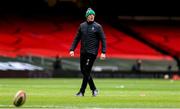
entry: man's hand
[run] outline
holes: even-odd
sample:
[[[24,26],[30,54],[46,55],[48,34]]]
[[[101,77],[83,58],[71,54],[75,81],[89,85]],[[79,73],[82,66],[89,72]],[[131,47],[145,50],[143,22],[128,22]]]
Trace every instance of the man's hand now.
[[[71,55],[73,58],[74,54],[74,51],[70,51],[69,55],[70,53],[70,57]]]
[[[104,60],[106,57],[107,56],[103,53],[101,53],[100,58],[102,60]]]

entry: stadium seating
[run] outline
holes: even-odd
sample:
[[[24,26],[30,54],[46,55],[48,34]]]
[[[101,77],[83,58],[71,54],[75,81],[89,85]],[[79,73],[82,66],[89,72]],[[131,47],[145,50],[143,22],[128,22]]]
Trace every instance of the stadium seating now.
[[[20,56],[25,56],[30,55],[35,56],[54,57],[58,55],[62,57],[69,57],[69,56],[68,52],[73,40],[80,22],[81,21],[65,20],[53,20],[55,19],[46,20],[28,19],[18,18],[13,19],[10,19],[4,23],[0,22],[4,25],[0,25],[0,28],[4,28],[8,30],[9,31],[0,31],[0,54],[1,56],[4,52],[7,56],[13,57]],[[108,24],[107,23],[103,23],[103,27],[106,35],[107,41],[107,57],[135,59],[139,58],[144,59],[171,59],[171,57],[167,56],[166,56],[155,50],[143,43],[120,31],[112,27]],[[79,45],[76,50],[76,51],[80,51]],[[75,52],[78,54],[75,56],[79,56],[79,52]],[[10,21],[11,27],[9,24]],[[10,28],[9,30],[6,28]]]
[[[20,58],[21,60],[31,64],[39,66],[40,64],[45,69],[52,69],[52,65],[54,57],[59,56],[62,58],[63,70],[67,71],[71,70],[78,71],[80,70],[79,62],[79,52],[80,48],[79,44],[76,50],[75,58],[70,58],[69,53],[69,49],[76,34],[79,24],[82,22],[78,20],[72,21],[74,20],[56,20],[52,19],[45,21],[44,19],[43,21],[35,19],[27,20],[28,19],[16,18],[14,19],[10,19],[4,23],[0,21],[3,25],[0,25],[0,28],[2,28],[2,32],[0,29],[0,57],[16,58]],[[146,71],[153,72],[158,71],[162,72],[167,71],[167,67],[172,64],[172,71],[177,71],[177,66],[176,62],[172,58],[161,53],[150,47],[144,43],[121,31],[104,22],[102,24],[104,31],[106,35],[107,43],[107,59],[102,62],[99,58],[98,58],[93,67],[92,71],[98,72],[103,71],[107,71],[114,72],[123,71],[128,72],[132,70],[132,66],[135,64],[137,59],[142,59],[143,63],[143,67],[142,71]],[[165,41],[162,37],[157,37],[151,34],[147,35],[152,35],[151,40],[154,40],[154,36],[158,40],[157,43]],[[11,28],[8,22],[13,26]],[[7,31],[3,31],[3,29],[7,29]],[[10,27],[9,31],[7,28]],[[159,34],[156,35],[159,36]]]
[[[179,33],[180,27],[176,26],[162,25],[164,26],[159,25],[155,25],[147,26],[149,25],[144,26],[140,25],[133,25],[135,26],[130,26],[136,33],[140,34],[140,36],[157,46],[164,50],[168,52],[173,56],[180,56],[180,47],[179,49],[180,44],[179,43],[180,39],[179,35],[180,37],[180,31]]]
[[[106,27],[105,25],[105,30],[107,37],[108,52],[110,53],[110,57],[121,57],[132,59],[140,58],[143,59],[170,59],[170,57],[166,56],[155,50],[143,43],[122,32],[114,28],[107,25]]]

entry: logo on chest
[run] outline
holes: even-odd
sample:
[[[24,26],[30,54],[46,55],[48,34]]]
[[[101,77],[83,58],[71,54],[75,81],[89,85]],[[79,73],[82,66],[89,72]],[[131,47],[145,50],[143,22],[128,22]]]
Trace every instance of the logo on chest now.
[[[90,29],[93,31],[96,29],[93,27]]]

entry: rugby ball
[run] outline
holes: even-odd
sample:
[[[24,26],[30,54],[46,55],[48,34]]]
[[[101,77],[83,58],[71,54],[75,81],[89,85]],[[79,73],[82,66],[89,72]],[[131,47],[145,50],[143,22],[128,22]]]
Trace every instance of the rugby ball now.
[[[14,106],[19,107],[23,105],[25,103],[26,99],[26,93],[22,90],[20,90],[15,94],[13,102]]]

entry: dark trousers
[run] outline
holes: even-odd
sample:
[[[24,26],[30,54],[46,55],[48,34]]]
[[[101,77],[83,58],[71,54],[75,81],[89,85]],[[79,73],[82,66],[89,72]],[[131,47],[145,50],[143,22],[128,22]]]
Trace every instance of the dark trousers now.
[[[80,60],[80,64],[81,72],[83,75],[82,86],[81,84],[80,92],[85,93],[85,90],[87,86],[87,82],[89,84],[90,88],[92,91],[96,89],[93,79],[90,73],[91,73],[91,70],[93,65],[96,58],[96,55],[95,55],[88,53],[81,53]]]

